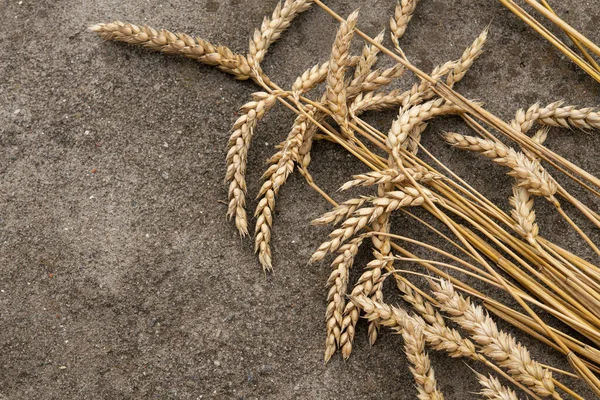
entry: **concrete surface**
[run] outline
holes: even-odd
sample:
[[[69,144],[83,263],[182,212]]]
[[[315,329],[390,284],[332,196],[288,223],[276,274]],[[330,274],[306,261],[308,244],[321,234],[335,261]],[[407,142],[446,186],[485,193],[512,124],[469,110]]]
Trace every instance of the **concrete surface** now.
[[[251,240],[240,240],[232,224],[225,220],[227,190],[223,184],[225,144],[238,108],[256,87],[184,58],[168,56],[121,44],[103,42],[85,29],[90,24],[118,19],[191,33],[245,52],[249,34],[273,8],[276,1],[148,0],[0,0],[0,350],[0,399],[415,399],[415,390],[398,337],[386,331],[373,349],[365,343],[366,325],[361,321],[353,357],[346,363],[337,356],[326,366],[322,361],[327,263],[307,266],[308,257],[326,236],[327,230],[310,227],[308,222],[329,208],[296,174],[282,191],[275,218],[274,245],[275,274],[264,276],[253,255]],[[459,54],[488,23],[492,30],[486,52],[458,88],[467,96],[484,101],[489,109],[508,119],[520,107],[562,99],[574,105],[596,106],[600,87],[494,1],[423,0],[404,40],[405,51],[414,62],[426,70]],[[268,55],[263,68],[280,84],[289,85],[297,74],[316,62],[326,60],[336,28],[331,18],[317,8],[305,13]],[[436,134],[448,129],[467,130],[457,119],[449,118],[433,122],[424,143],[483,192],[506,207],[510,179],[486,161],[445,148]],[[265,159],[273,152],[272,146],[286,135],[294,116],[278,107],[261,124],[250,155],[249,176],[250,199],[257,190]],[[318,182],[332,193],[350,173],[364,171],[356,161],[330,144],[317,144],[312,169]],[[549,146],[599,176],[598,133],[552,131]],[[473,399],[479,387],[465,362],[432,353],[433,365],[447,399]],[[557,10],[596,42],[600,42],[600,11],[594,1],[578,0]],[[539,222],[546,236],[597,262],[572,231],[543,204]],[[373,36],[386,26],[395,2],[379,0],[363,6],[359,26]],[[565,368],[562,357],[520,334],[536,358]],[[396,230],[422,238],[428,234],[400,215],[394,219]],[[345,16],[362,3],[331,0],[328,4]],[[393,112],[370,117],[382,129],[388,128]],[[588,398],[594,397],[579,384],[567,380]],[[365,249],[356,265],[364,265],[369,256]],[[587,229],[597,241],[599,231]]]

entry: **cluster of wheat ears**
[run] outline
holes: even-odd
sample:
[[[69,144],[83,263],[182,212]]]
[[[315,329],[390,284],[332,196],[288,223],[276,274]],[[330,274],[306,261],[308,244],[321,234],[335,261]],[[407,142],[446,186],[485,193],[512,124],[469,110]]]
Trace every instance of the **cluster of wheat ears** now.
[[[437,66],[428,74],[415,67],[403,53],[400,42],[419,0],[400,0],[389,23],[393,50],[383,47],[384,33],[372,39],[356,28],[358,11],[343,19],[320,1],[286,0],[253,32],[247,55],[237,54],[223,45],[214,45],[197,37],[120,22],[99,24],[90,28],[104,39],[136,44],[164,53],[179,54],[213,66],[240,79],[251,79],[263,89],[241,108],[241,115],[233,126],[226,157],[229,192],[228,213],[243,236],[248,235],[249,223],[246,208],[246,170],[248,151],[258,123],[278,102],[297,114],[290,131],[268,163],[255,212],[255,250],[265,271],[272,269],[271,234],[276,195],[295,168],[334,208],[313,223],[339,225],[312,255],[311,263],[335,253],[327,286],[325,361],[339,350],[345,359],[351,354],[357,321],[362,314],[368,321],[368,340],[374,343],[382,326],[390,327],[402,336],[404,347],[417,386],[419,399],[443,399],[427,354],[427,348],[478,361],[498,376],[477,374],[483,396],[490,399],[516,399],[515,387],[532,398],[584,398],[554,376],[566,374],[581,379],[599,395],[600,383],[595,374],[600,371],[600,268],[543,238],[536,222],[534,199],[547,200],[599,256],[600,250],[563,210],[560,202],[568,202],[599,228],[600,216],[560,185],[544,167],[545,162],[598,197],[600,180],[544,146],[549,127],[600,129],[600,113],[590,108],[578,108],[557,103],[517,111],[514,120],[508,124],[453,90],[482,52],[488,33],[486,28],[458,58]],[[261,64],[270,46],[288,28],[296,16],[316,4],[340,22],[329,59],[301,73],[289,90],[281,88],[262,71]],[[481,155],[504,168],[514,179],[510,212],[502,210],[444,165],[420,143],[429,119],[448,114],[459,115],[476,134],[472,136],[446,132],[444,138],[451,146]],[[314,140],[334,141],[361,161],[370,171],[353,177],[340,188],[371,187],[374,194],[351,199],[338,204],[314,182],[309,171]],[[573,59],[595,79],[599,70],[588,50],[600,55],[600,49],[560,20],[545,1],[524,0],[560,26],[584,54],[582,59],[555,37],[539,31],[545,28],[511,0],[500,1]],[[514,336],[498,328],[488,311],[568,357],[573,373],[536,362]],[[450,245],[455,251],[445,251],[433,245],[391,233],[390,215],[401,211],[429,229],[435,239]],[[519,304],[521,312],[455,278],[455,271],[507,292]],[[365,111],[395,109],[399,112],[387,134],[379,131],[360,118]],[[370,241],[374,256],[350,290],[349,273],[362,242]],[[417,287],[409,272],[396,269],[397,261],[416,263],[425,269],[430,283],[430,292]],[[390,306],[383,301],[383,281],[390,276],[408,307]],[[409,70],[420,79],[409,90],[385,89]],[[405,242],[440,254],[447,262],[422,259],[406,249]],[[408,207],[420,207],[442,224],[447,233],[411,213]],[[396,62],[391,68],[375,69],[379,53],[385,53]],[[358,34],[366,43],[360,55],[350,54],[351,40]],[[571,328],[567,331],[543,321],[531,307]],[[323,95],[308,96],[324,83]],[[581,341],[567,332],[579,332]]]

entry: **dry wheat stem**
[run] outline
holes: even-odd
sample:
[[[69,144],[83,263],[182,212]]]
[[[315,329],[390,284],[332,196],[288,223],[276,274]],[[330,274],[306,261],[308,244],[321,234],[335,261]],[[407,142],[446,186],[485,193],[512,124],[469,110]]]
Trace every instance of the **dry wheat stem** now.
[[[511,214],[516,223],[514,227],[517,233],[534,245],[538,244],[535,240],[539,232],[539,228],[535,221],[535,212],[533,209],[533,199],[529,197],[529,192],[525,188],[518,186],[513,186],[513,196],[508,200],[512,208]]]
[[[276,162],[265,172],[266,179],[261,188],[257,197],[259,200],[255,213],[257,220],[255,226],[255,250],[258,254],[260,262],[264,270],[272,270],[271,249],[270,243],[271,239],[272,216],[275,208],[275,198],[278,194],[280,188],[286,181],[288,177],[293,171],[294,167],[294,163],[298,158],[299,149],[302,144],[302,140],[307,128],[307,120],[304,115],[299,115],[294,123],[294,125],[283,147],[280,151],[280,156]],[[314,112],[314,110],[309,110],[309,113]]]
[[[541,196],[548,198],[551,202],[555,203],[554,195],[557,191],[557,184],[542,167],[538,163],[527,158],[524,154],[495,141],[452,133],[447,133],[445,136],[446,141],[453,146],[462,149],[473,151],[481,154],[491,159],[495,162],[511,169],[509,175],[514,176],[518,181],[518,185],[527,189],[531,194]]]

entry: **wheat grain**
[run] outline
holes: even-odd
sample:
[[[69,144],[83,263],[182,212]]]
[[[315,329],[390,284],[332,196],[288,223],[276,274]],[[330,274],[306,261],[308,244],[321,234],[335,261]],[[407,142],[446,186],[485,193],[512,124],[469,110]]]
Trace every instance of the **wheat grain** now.
[[[358,11],[354,11],[339,27],[332,49],[327,78],[327,88],[326,92],[327,100],[327,106],[332,112],[333,117],[346,133],[348,133],[348,116],[345,75],[349,59],[349,49],[351,40],[354,34],[354,29],[358,16]]]
[[[410,370],[414,377],[417,385],[419,400],[442,400],[444,397],[437,387],[434,371],[431,366],[429,358],[425,350],[425,342],[422,325],[417,322],[413,319],[407,319],[401,331],[401,334],[404,340],[404,349],[408,360],[411,365]]]
[[[346,303],[346,297],[349,271],[353,264],[354,259],[363,240],[363,237],[358,237],[340,247],[338,251],[339,255],[332,263],[332,270],[327,283],[329,290],[327,298],[328,304],[326,312],[326,324],[327,334],[324,357],[326,363],[330,359],[340,345],[340,338],[342,327],[343,314]]]
[[[253,94],[253,101],[247,103],[241,107],[242,114],[234,124],[232,130],[233,132],[229,140],[229,150],[226,158],[227,164],[226,181],[229,182],[229,203],[227,215],[231,218],[235,217],[236,226],[242,236],[248,235],[248,225],[245,207],[245,202],[246,184],[245,177],[248,151],[255,127],[258,121],[263,118],[264,114],[276,103],[277,93],[271,94],[263,92],[258,92]]]
[[[249,51],[247,57],[249,65],[254,68],[260,68],[260,64],[264,57],[270,45],[278,39],[283,31],[288,28],[297,15],[309,9],[312,4],[312,0],[286,0],[284,4],[278,3],[270,18],[265,16],[260,29],[256,29],[253,36],[250,40],[249,45]]]
[[[478,393],[490,400],[518,400],[518,399],[514,391],[502,385],[497,378],[492,375],[487,376],[477,373],[476,374],[479,382],[482,387],[482,391]]]
[[[345,183],[341,186],[339,190],[342,191],[358,186],[369,186],[388,183],[392,183],[396,184],[408,180],[405,174],[395,169],[387,169],[382,171],[374,171],[363,174],[355,175],[352,176],[352,180]],[[417,166],[413,168],[405,168],[406,172],[416,181],[421,182],[428,182],[434,180],[442,180],[444,176],[428,170],[421,166]]]
[[[519,186],[513,186],[513,196],[510,197],[509,202],[512,208],[511,214],[516,223],[514,227],[517,233],[526,239],[535,246],[535,238],[538,236],[539,228],[535,221],[536,216],[533,208],[534,202],[532,198],[530,198],[528,190]]]
[[[445,136],[446,141],[453,146],[459,148],[477,152],[491,159],[495,162],[511,169],[508,174],[514,177],[518,180],[518,185],[524,187],[533,195],[542,196],[552,199],[558,188],[557,184],[554,180],[548,173],[537,161],[528,159],[524,154],[495,141],[470,136],[466,136],[454,133],[447,133]]]
[[[106,24],[102,23],[88,28],[104,39],[141,45],[152,50],[173,54],[180,54],[206,64],[216,66],[223,71],[233,75],[238,79],[248,79],[254,75],[245,57],[234,53],[229,48],[220,45],[216,46],[198,37],[194,38],[182,33],[173,33],[166,30],[157,30],[148,26],[140,27],[133,24],[117,21]]]
[[[396,49],[400,49],[399,40],[403,36],[416,8],[418,0],[399,0],[395,8],[394,16],[390,18],[391,39]]]
[[[455,291],[451,282],[442,279],[439,284],[431,282],[434,294],[441,310],[451,315],[453,320],[472,335],[473,340],[482,346],[483,353],[496,361],[501,367],[506,368],[515,379],[529,387],[536,393],[542,396],[552,396],[557,399],[561,397],[555,391],[551,372],[532,360],[528,350],[521,344],[516,341],[513,336],[498,329],[497,325],[481,307],[471,303],[469,299],[465,299]]]

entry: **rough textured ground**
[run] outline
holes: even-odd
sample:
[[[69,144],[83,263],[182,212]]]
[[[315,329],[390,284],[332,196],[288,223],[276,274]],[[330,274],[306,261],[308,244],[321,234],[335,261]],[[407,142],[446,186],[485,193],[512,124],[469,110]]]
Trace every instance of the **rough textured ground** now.
[[[0,315],[0,399],[309,399],[415,399],[415,393],[399,338],[386,332],[372,349],[365,342],[366,325],[360,324],[354,356],[346,363],[337,356],[326,366],[323,361],[326,264],[307,266],[308,257],[328,232],[308,226],[309,221],[328,209],[328,205],[295,175],[284,189],[275,216],[274,246],[275,274],[264,276],[255,260],[250,240],[242,241],[225,217],[226,188],[223,184],[225,141],[237,109],[256,87],[191,61],[120,44],[102,42],[84,28],[92,24],[118,19],[195,34],[245,52],[249,34],[273,8],[276,1],[204,0],[96,0],[0,0]],[[423,0],[404,40],[405,52],[423,70],[454,57],[489,23],[492,28],[487,51],[459,87],[462,93],[485,102],[489,109],[508,119],[517,108],[560,99],[583,106],[597,105],[600,87],[494,1]],[[264,68],[278,83],[288,86],[303,69],[327,58],[336,27],[331,18],[317,8],[305,13],[268,55]],[[434,121],[425,143],[484,193],[505,206],[511,180],[487,162],[446,148],[436,134],[447,129],[467,130],[456,119]],[[255,194],[265,160],[288,131],[293,115],[278,108],[261,125],[251,153],[249,169],[250,192]],[[318,144],[312,168],[318,183],[331,192],[362,166],[330,144]],[[598,176],[599,135],[553,130],[548,144]],[[478,387],[466,364],[432,353],[437,375],[447,399],[473,398]],[[595,41],[600,43],[600,12],[594,1],[578,0],[558,10]],[[590,258],[590,253],[570,230],[547,207],[541,206],[542,230],[552,239]],[[377,0],[362,8],[360,28],[373,35],[386,25],[395,2]],[[561,357],[521,335],[537,358],[565,367]],[[427,234],[404,217],[395,218],[397,230],[420,237]],[[345,16],[362,2],[331,1],[329,5]],[[385,130],[394,113],[373,116],[372,122]],[[357,265],[367,262],[366,250]]]

